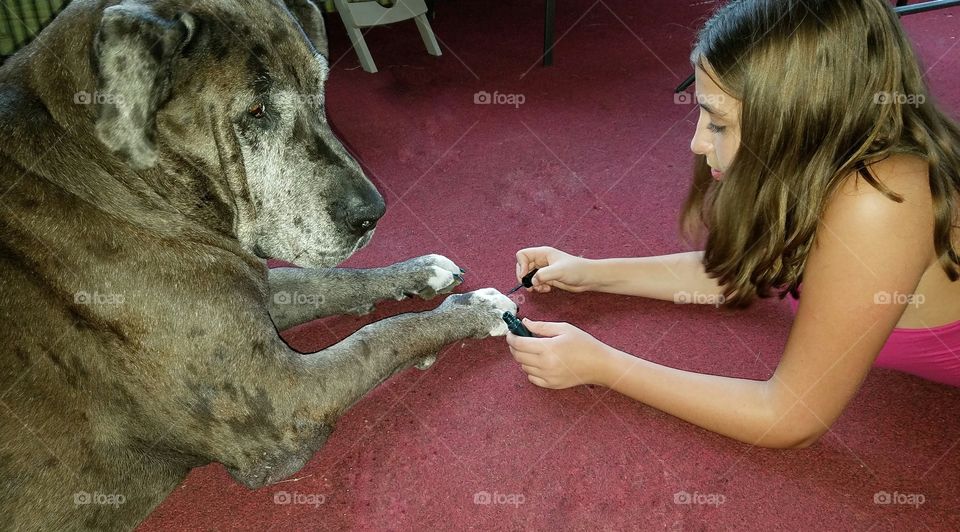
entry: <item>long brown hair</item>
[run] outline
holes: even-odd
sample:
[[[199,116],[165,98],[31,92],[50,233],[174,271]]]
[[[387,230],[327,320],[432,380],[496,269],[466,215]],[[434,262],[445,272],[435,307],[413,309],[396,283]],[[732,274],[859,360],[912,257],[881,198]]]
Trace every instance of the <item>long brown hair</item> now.
[[[707,72],[723,90],[741,102],[741,144],[720,182],[712,179],[704,156],[696,156],[694,178],[681,217],[681,230],[688,239],[699,240],[707,229],[704,259],[705,270],[723,286],[726,306],[747,307],[756,296],[768,297],[774,288],[782,299],[788,292],[796,296],[821,213],[833,192],[853,171],[893,201],[904,200],[869,173],[864,164],[902,153],[919,156],[929,163],[929,181],[935,212],[934,244],[941,264],[951,281],[957,280],[960,260],[950,240],[960,187],[960,128],[935,105],[927,90],[914,53],[890,5],[883,0],[734,0],[720,8],[703,26],[691,55],[691,63]]]

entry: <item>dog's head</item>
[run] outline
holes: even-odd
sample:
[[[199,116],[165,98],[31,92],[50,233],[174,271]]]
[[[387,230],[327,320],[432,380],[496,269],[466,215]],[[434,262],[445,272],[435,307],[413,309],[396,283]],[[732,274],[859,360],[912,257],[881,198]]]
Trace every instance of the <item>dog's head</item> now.
[[[209,191],[207,201],[221,201],[236,235],[245,248],[259,256],[279,258],[307,266],[333,266],[367,243],[385,209],[384,200],[327,124],[323,89],[328,71],[326,37],[321,13],[310,0],[200,0],[192,3],[175,0],[126,0],[104,9],[92,51],[92,62],[97,78],[96,136],[135,170],[188,167],[203,184],[194,183],[192,190]]]

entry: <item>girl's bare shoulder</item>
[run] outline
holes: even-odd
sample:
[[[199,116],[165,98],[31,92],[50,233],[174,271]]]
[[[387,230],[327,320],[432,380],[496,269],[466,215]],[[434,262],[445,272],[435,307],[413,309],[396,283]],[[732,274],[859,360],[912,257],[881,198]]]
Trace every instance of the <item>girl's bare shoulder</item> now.
[[[867,163],[866,168],[878,181],[896,193],[904,197],[905,201],[911,200],[916,201],[930,200],[929,175],[929,166],[926,160],[918,156],[906,154],[895,154],[888,157]],[[887,197],[865,180],[858,172],[854,171],[845,177],[839,190],[839,196],[853,196],[874,195],[881,199]]]

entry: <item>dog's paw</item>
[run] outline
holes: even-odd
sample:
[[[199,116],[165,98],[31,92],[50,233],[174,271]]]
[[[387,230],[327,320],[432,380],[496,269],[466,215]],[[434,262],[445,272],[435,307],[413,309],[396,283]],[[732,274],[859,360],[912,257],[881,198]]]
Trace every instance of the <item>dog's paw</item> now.
[[[457,286],[463,282],[464,271],[449,259],[441,255],[431,254],[404,261],[388,268],[397,274],[396,299],[401,299],[414,296],[429,300],[438,295],[449,293]]]
[[[467,293],[450,295],[437,310],[466,310],[469,323],[464,323],[464,327],[476,331],[475,337],[481,338],[489,336],[505,336],[508,331],[507,325],[502,318],[504,312],[516,313],[518,305],[494,288],[486,288]]]

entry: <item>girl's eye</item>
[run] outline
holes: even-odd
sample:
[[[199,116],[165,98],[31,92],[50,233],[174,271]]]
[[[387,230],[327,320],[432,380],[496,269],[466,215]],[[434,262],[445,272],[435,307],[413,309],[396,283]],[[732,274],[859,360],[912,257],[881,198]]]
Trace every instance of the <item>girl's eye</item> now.
[[[258,119],[262,118],[265,114],[265,106],[261,103],[258,102],[250,107],[247,112],[253,117]]]
[[[711,132],[716,133],[721,133],[727,128],[724,126],[719,126],[712,123],[708,123],[707,127]]]

